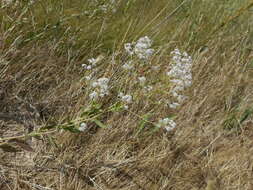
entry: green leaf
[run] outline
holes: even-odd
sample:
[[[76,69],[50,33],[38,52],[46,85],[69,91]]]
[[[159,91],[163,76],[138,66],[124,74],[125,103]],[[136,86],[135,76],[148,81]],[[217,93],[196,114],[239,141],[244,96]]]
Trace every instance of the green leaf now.
[[[80,133],[80,131],[73,125],[69,126],[61,126],[58,128],[74,133]]]
[[[124,110],[124,106],[121,102],[117,102],[111,106],[110,111],[115,112],[119,112],[123,110]]]
[[[234,128],[238,128],[242,125],[244,121],[248,119],[253,113],[253,109],[251,108],[246,109],[241,115],[239,115],[235,113],[231,114],[223,123],[224,128],[230,130]]]
[[[24,150],[31,152],[34,152],[33,148],[24,140],[20,139],[13,139],[9,141],[11,144],[14,144],[18,146]]]
[[[19,152],[21,151],[15,148],[16,147],[9,145],[11,144],[5,143],[0,143],[0,148],[5,152]]]
[[[231,115],[230,117],[223,122],[223,125],[224,129],[230,130],[234,128],[238,128],[239,127],[239,123],[235,115]]]
[[[96,119],[93,120],[96,124],[97,125],[102,128],[107,128],[107,126],[100,121]]]
[[[241,124],[253,113],[253,109],[246,109],[242,115],[242,116],[240,120],[240,124]]]
[[[101,104],[93,103],[90,107],[86,108],[81,114],[81,117],[87,116],[90,117],[97,114],[101,113],[102,110],[101,109],[102,105]]]
[[[148,119],[150,118],[151,114],[146,114],[141,118],[144,118],[140,121],[139,125],[136,135],[140,135],[138,134],[145,128],[148,123]]]

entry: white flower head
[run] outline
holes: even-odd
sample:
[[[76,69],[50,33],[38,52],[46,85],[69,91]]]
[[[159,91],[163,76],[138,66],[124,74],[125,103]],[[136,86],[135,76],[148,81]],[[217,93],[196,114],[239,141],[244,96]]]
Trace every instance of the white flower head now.
[[[84,132],[87,128],[87,124],[85,123],[81,123],[79,128],[78,129],[79,131]]]
[[[173,130],[174,128],[175,130],[176,124],[173,120],[170,120],[168,124],[168,125],[165,126],[165,128],[167,131],[168,132]]]
[[[85,69],[86,69],[88,65],[86,64],[82,64],[81,66]]]
[[[152,41],[146,36],[141,38],[136,42],[136,44],[134,50],[134,51],[138,58],[147,60],[154,52],[154,51],[155,50],[150,48],[152,44]]]
[[[192,59],[186,52],[182,53],[178,50],[180,49],[176,49],[170,53],[173,55],[172,60],[173,62],[172,67],[168,73],[167,71],[167,75],[171,78],[170,81],[173,85],[173,87],[171,90],[171,92],[174,98],[176,98],[178,102],[174,102],[174,103],[169,105],[170,108],[177,108],[187,97],[183,95],[182,94],[184,90],[192,85],[192,74],[191,70],[192,66]]]
[[[91,81],[92,76],[90,75],[86,76],[84,78],[89,81],[90,79]]]
[[[82,64],[82,67],[85,69],[90,70],[94,68],[95,66],[96,68],[97,63],[101,61],[104,57],[101,55],[96,58],[91,58],[87,60],[89,64]]]
[[[133,55],[134,54],[133,49],[132,45],[133,46],[131,43],[125,43],[124,46],[125,50],[129,55]]]
[[[99,78],[97,81],[100,86],[107,86],[109,81],[109,79],[104,77],[103,78]]]
[[[121,97],[122,101],[128,104],[132,103],[132,96],[130,95],[125,95]]]
[[[179,95],[176,97],[179,103],[180,103],[186,100],[187,98],[188,97],[183,95]]]
[[[122,98],[121,97],[125,95],[121,92],[118,94],[118,97]]]
[[[81,66],[85,69],[90,70],[92,69],[92,65],[82,64]]]
[[[121,100],[124,104],[125,109],[128,109],[129,106],[128,105],[132,103],[132,99],[133,99],[131,95],[124,95],[121,91],[118,96],[119,96]]]
[[[148,92],[149,92],[154,88],[152,86],[148,85],[149,86],[145,86],[144,89]]]
[[[130,61],[126,63],[121,67],[125,70],[129,70],[133,69],[134,65],[133,65],[132,61]]]
[[[93,92],[89,94],[90,99],[93,100],[97,100],[99,96],[97,92],[95,91],[93,91]]]
[[[142,76],[143,77],[138,77],[138,79],[141,85],[144,85],[146,81],[146,77]]]
[[[141,38],[137,41],[137,45],[135,46],[140,46],[144,48],[148,48],[151,47],[152,43],[151,38],[150,40],[148,36],[146,36]]]
[[[174,102],[170,104],[169,103],[169,107],[173,109],[175,109],[180,106],[180,104],[176,102]]]
[[[91,70],[92,68],[91,64],[90,66],[89,64],[86,68],[87,70]]]
[[[89,60],[88,58],[88,62],[91,64],[94,64],[98,61],[94,58],[90,58]]]
[[[109,87],[108,82],[109,84],[109,79],[104,77],[98,79],[97,80],[92,82],[91,85],[92,87],[96,89],[97,90],[95,90],[89,95],[90,97],[90,99],[95,100],[99,97],[106,97],[104,96],[109,95]]]
[[[153,54],[154,53],[154,49],[151,48],[152,44],[152,42],[146,35],[145,37],[141,37],[136,43],[125,43],[124,46],[126,52],[131,56],[135,54],[139,59],[143,59],[146,60],[150,58]]]
[[[96,81],[95,80],[92,84],[92,87],[97,87],[98,86],[98,82]]]
[[[160,127],[164,127],[168,132],[172,130],[176,127],[176,124],[172,119],[166,118],[162,119],[161,118],[158,122],[157,126]]]
[[[96,66],[96,64],[102,60],[103,58],[104,60],[104,56],[102,55],[100,55],[96,58],[91,58],[87,60],[92,66]]]

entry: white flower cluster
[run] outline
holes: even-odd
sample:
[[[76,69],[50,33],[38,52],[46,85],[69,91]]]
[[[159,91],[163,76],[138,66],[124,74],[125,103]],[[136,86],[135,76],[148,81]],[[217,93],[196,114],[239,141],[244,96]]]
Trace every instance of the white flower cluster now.
[[[78,129],[79,131],[84,132],[87,128],[87,124],[85,123],[81,123]]]
[[[88,81],[92,79],[92,74],[85,76],[84,78]]]
[[[139,82],[141,86],[144,86],[146,82],[146,77],[142,76],[143,77],[138,77]]]
[[[124,47],[127,53],[132,56],[132,55],[136,55],[139,59],[147,60],[148,59],[153,55],[154,51],[154,49],[150,48],[152,45],[152,41],[146,36],[141,38],[136,42],[128,43],[124,44]]]
[[[160,128],[160,127],[164,127],[168,132],[172,130],[176,127],[176,124],[172,119],[166,118],[162,119],[161,118],[158,122],[157,126]]]
[[[124,108],[127,109],[128,109],[129,106],[128,105],[132,103],[132,96],[130,95],[124,95],[121,91],[118,96],[122,99],[121,100],[124,104]]]
[[[146,86],[144,86],[144,89],[147,91],[145,92],[149,92],[153,90],[153,87],[150,85]]]
[[[152,86],[147,84],[147,80],[145,76],[142,76],[138,77],[139,84],[145,91],[146,92],[148,93],[153,90],[153,87]]]
[[[95,100],[99,98],[97,97],[103,97],[107,95],[109,95],[109,88],[108,84],[109,80],[108,78],[99,78],[98,80],[92,83],[92,87],[96,89],[89,95],[90,99]]]
[[[132,70],[134,67],[134,65],[132,61],[130,61],[126,63],[121,67],[125,70]]]
[[[171,91],[173,96],[174,97],[175,97],[177,101],[173,103],[169,104],[171,108],[175,108],[179,106],[187,97],[183,95],[182,94],[182,93],[186,88],[191,86],[192,82],[192,75],[191,71],[192,67],[192,58],[186,52],[182,53],[177,49],[176,49],[170,53],[173,55],[172,59],[174,63],[172,66],[171,70],[168,72],[167,71],[167,75],[171,77],[171,78],[170,82],[174,84],[174,85]]]
[[[85,69],[90,70],[97,66],[97,63],[101,61],[104,57],[100,55],[101,56],[99,56],[96,58],[91,58],[87,60],[89,64],[82,64],[82,67]]]

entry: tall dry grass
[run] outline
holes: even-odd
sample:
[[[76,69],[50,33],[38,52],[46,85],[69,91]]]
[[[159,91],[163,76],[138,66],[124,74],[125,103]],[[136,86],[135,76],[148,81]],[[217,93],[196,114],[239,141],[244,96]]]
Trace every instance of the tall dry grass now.
[[[253,47],[252,34],[252,13],[250,1],[206,1],[202,0],[188,1],[122,1],[115,6],[110,5],[107,12],[98,8],[108,1],[71,1],[51,1],[17,1],[13,4],[2,6],[0,14],[1,21],[0,46],[0,132],[1,136],[0,143],[1,152],[0,167],[0,189],[57,189],[61,190],[82,189],[173,189],[177,190],[190,189],[253,189],[252,178],[252,76]],[[178,110],[169,109],[166,103],[171,97],[169,90],[171,85],[165,73],[172,62],[169,52],[177,47],[186,51],[193,57],[193,84],[184,93],[189,97]],[[137,63],[135,70],[129,73],[122,70],[122,65],[129,59],[124,50],[124,43],[135,41],[147,34],[154,42],[152,47],[156,50],[149,63],[145,65],[136,59],[132,59]],[[89,96],[92,89],[85,78],[93,71],[84,71],[80,64],[87,63],[87,59],[99,56],[103,57],[93,74],[95,78],[106,77],[110,78],[111,94],[95,103],[98,108],[93,108]],[[162,128],[155,128],[157,119],[173,116],[177,125],[175,130],[168,132]],[[126,110],[120,110],[117,103],[118,99],[117,94],[121,91],[133,95],[133,104]],[[150,93],[144,92],[135,82],[138,76],[145,76],[154,89]],[[88,128],[83,132],[77,132],[76,128],[81,122],[87,122]],[[157,71],[152,70],[151,66],[159,66]]]

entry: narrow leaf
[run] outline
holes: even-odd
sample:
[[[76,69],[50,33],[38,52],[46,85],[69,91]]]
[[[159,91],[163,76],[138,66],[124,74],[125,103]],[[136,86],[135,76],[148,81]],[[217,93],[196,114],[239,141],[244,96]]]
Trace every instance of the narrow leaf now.
[[[96,119],[93,120],[96,124],[97,125],[102,128],[107,128],[107,126],[100,121]]]
[[[12,145],[13,144],[17,145],[23,149],[30,152],[34,152],[33,148],[25,141],[20,139],[11,139],[13,140],[9,141]]]
[[[3,151],[8,152],[20,152],[20,150],[19,150],[7,143],[0,143],[0,147]]]

